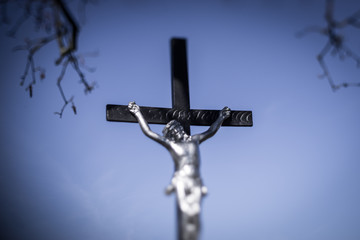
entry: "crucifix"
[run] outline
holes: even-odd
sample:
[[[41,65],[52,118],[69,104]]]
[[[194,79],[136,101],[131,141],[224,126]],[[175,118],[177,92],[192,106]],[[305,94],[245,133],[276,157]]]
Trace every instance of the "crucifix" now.
[[[147,107],[139,106],[134,102],[131,102],[127,105],[106,105],[106,116],[108,121],[127,122],[138,122],[145,135],[161,144],[170,152],[175,164],[175,172],[169,185],[166,189],[167,195],[175,191],[177,202],[177,212],[178,240],[197,240],[200,229],[200,207],[202,196],[206,195],[207,189],[202,183],[199,172],[199,147],[200,143],[213,136],[221,126],[252,126],[252,111],[234,111],[225,106],[222,110],[204,110],[190,109],[190,107],[186,45],[186,39],[172,38],[171,43],[172,97],[172,108]],[[208,130],[200,134],[190,135],[190,125],[207,126],[211,126]],[[162,136],[156,133],[152,132],[148,124],[166,124]]]

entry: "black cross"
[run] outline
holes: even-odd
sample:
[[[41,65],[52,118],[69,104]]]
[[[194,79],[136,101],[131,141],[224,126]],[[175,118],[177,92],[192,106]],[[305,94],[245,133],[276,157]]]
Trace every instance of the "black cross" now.
[[[186,39],[172,38],[171,43],[172,92],[172,108],[161,108],[140,106],[142,114],[149,124],[165,124],[174,119],[180,122],[183,126],[185,131],[190,135],[190,125],[210,126],[219,116],[219,110],[202,110],[190,109],[189,89],[186,46]],[[106,107],[106,116],[108,121],[127,122],[137,122],[136,118],[129,112],[127,105],[112,105],[108,104]],[[224,122],[222,126],[246,126],[251,127],[253,124],[251,111],[231,111],[230,117],[226,120]]]

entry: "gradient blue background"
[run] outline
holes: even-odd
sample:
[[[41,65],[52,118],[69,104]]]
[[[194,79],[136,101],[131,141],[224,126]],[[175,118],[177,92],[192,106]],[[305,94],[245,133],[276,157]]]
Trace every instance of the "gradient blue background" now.
[[[82,27],[79,43],[79,52],[84,53],[96,50],[101,54],[95,58],[87,58],[87,65],[96,66],[96,73],[87,73],[87,80],[98,82],[98,88],[86,97],[76,75],[71,69],[66,73],[63,85],[68,96],[74,95],[79,115],[73,115],[71,108],[67,108],[62,119],[52,113],[60,109],[63,103],[55,83],[61,69],[53,65],[58,52],[54,43],[45,47],[36,57],[36,63],[46,68],[46,79],[35,85],[33,99],[18,85],[26,62],[26,52],[11,52],[25,37],[34,36],[31,21],[24,26],[15,39],[6,37],[7,26],[1,26],[0,137],[0,226],[3,239],[175,239],[175,198],[164,195],[163,191],[169,182],[173,171],[173,163],[167,151],[144,136],[137,124],[107,122],[105,118],[105,104],[126,104],[134,99],[139,105],[165,107],[171,107],[169,39],[174,36],[187,37],[191,108],[221,109],[224,105],[237,110],[253,110],[254,128],[221,128],[217,135],[201,145],[202,160],[201,173],[210,194],[203,200],[202,227],[202,239],[290,240],[354,240],[360,239],[360,88],[342,89],[334,93],[325,79],[318,79],[321,69],[315,57],[326,43],[325,37],[314,34],[298,39],[294,34],[308,25],[325,25],[323,18],[325,1],[142,1],[103,1],[87,8],[87,23]],[[328,56],[327,60],[335,80],[359,82],[360,71],[350,59],[343,61]],[[335,16],[339,18],[347,17],[360,7],[359,0],[336,1]],[[360,54],[360,31],[349,28],[344,31],[347,44]],[[192,127],[192,133],[204,131],[206,127]],[[161,132],[162,126],[152,126],[153,131]]]

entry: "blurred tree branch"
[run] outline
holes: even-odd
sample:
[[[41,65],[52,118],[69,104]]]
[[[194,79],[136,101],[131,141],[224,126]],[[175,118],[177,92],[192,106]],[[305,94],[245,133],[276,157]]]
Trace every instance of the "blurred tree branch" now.
[[[333,91],[335,91],[343,87],[360,87],[360,83],[344,82],[336,84],[332,77],[330,73],[327,65],[324,59],[329,52],[334,57],[337,53],[341,60],[342,60],[348,57],[355,61],[357,67],[360,67],[360,57],[356,54],[348,47],[344,43],[344,37],[340,34],[337,31],[346,27],[351,26],[356,28],[360,28],[360,10],[340,21],[335,20],[333,12],[334,10],[334,0],[326,0],[326,6],[325,15],[324,15],[327,25],[326,27],[312,26],[308,27],[297,33],[297,37],[302,37],[309,33],[318,33],[327,37],[328,39],[326,44],[316,57],[323,71],[323,73],[320,77],[328,78],[327,79]]]
[[[51,42],[56,42],[59,51],[59,55],[55,61],[55,65],[59,66],[62,65],[61,71],[57,80],[57,84],[59,91],[64,103],[60,111],[55,113],[62,117],[67,104],[71,104],[74,114],[77,113],[73,99],[74,97],[67,98],[61,84],[68,66],[70,65],[78,75],[85,89],[85,93],[91,92],[94,88],[95,83],[89,83],[86,78],[81,68],[84,64],[83,56],[75,54],[78,48],[78,39],[80,30],[77,20],[73,17],[64,0],[28,0],[24,1],[6,0],[0,0],[0,4],[1,20],[3,24],[11,24],[7,13],[9,4],[19,4],[22,8],[22,13],[12,26],[8,32],[9,37],[14,37],[24,23],[32,17],[35,21],[35,26],[36,30],[41,30],[45,32],[47,36],[37,39],[25,40],[25,45],[21,45],[14,48],[15,51],[19,50],[23,50],[27,51],[27,61],[23,75],[22,74],[20,85],[23,86],[28,78],[31,78],[25,90],[29,91],[30,98],[33,96],[33,89],[37,79],[37,72],[39,72],[41,80],[45,78],[45,69],[36,66],[34,59],[36,53]],[[86,4],[91,0],[79,0],[79,10],[84,9]]]

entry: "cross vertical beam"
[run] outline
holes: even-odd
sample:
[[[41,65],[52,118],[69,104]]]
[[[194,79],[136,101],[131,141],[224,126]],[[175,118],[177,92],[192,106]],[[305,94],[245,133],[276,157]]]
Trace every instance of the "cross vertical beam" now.
[[[188,115],[190,111],[189,83],[188,78],[188,71],[187,58],[186,39],[176,38],[171,38],[171,60],[172,94],[172,109],[183,110],[184,114]],[[183,119],[178,118],[177,121],[181,123],[184,128],[185,132],[190,135],[190,122]]]
[[[172,38],[171,41],[171,76],[172,98],[172,109],[182,110],[186,117],[190,111],[190,101],[189,92],[188,73],[186,39]],[[182,228],[184,226],[183,221],[184,223],[183,215],[179,207],[179,204],[176,200],[177,227],[178,240],[184,240],[184,234]],[[191,134],[190,127],[190,121],[188,121],[183,118],[181,120],[180,114],[176,119],[183,127],[185,132],[189,135]],[[175,171],[178,170],[175,165]]]

